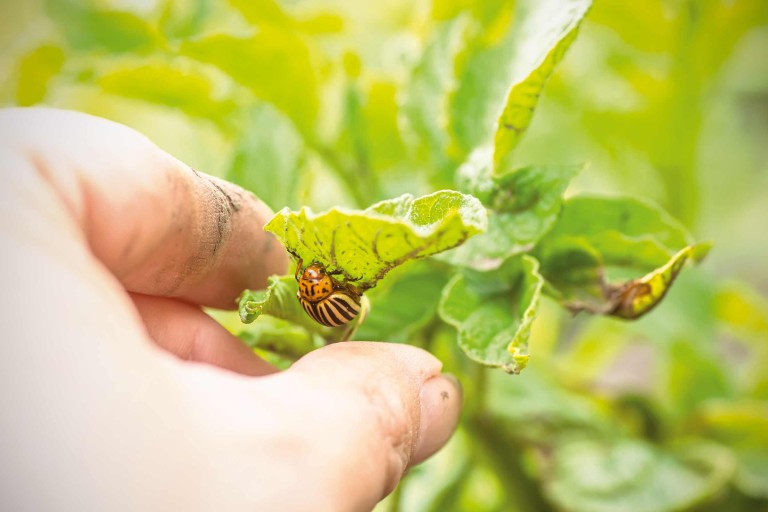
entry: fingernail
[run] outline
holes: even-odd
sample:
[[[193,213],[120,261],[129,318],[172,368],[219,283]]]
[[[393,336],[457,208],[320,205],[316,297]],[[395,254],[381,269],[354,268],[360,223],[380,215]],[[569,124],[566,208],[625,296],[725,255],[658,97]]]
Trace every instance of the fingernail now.
[[[420,394],[420,405],[421,409],[419,435],[418,435],[410,465],[418,464],[439,450],[448,440],[456,429],[462,402],[462,386],[456,377],[446,373],[432,378],[423,384]]]

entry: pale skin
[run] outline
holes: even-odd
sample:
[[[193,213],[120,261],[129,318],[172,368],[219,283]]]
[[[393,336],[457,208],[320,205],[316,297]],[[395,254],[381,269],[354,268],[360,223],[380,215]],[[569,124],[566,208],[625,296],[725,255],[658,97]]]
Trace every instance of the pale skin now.
[[[406,470],[442,448],[456,427],[462,394],[454,378],[441,374],[441,363],[425,351],[406,345],[369,342],[339,343],[314,351],[281,373],[259,358],[206,314],[201,307],[234,308],[234,299],[243,288],[263,288],[269,275],[288,272],[288,259],[282,246],[261,228],[272,212],[254,196],[233,185],[192,170],[131,129],[103,119],[72,112],[41,109],[0,110],[0,312],[2,340],[0,360],[0,510],[203,510],[368,511],[394,488]]]

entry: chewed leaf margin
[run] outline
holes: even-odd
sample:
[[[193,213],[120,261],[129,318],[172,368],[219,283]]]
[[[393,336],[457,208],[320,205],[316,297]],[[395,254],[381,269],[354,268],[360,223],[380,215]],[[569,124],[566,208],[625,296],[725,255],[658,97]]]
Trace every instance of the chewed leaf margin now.
[[[392,269],[408,261],[433,255],[460,245],[470,237],[487,230],[487,214],[481,203],[473,196],[450,190],[445,190],[417,198],[409,194],[377,203],[364,210],[354,210],[335,208],[316,214],[306,207],[297,212],[284,209],[277,213],[265,226],[265,230],[274,233],[292,255],[306,264],[313,262],[321,264],[341,282],[351,284],[361,291],[369,290]]]
[[[507,94],[504,106],[499,116],[494,137],[494,152],[493,159],[495,172],[503,172],[503,162],[516,146],[529,125],[540,96],[549,77],[577,36],[578,28],[591,7],[592,0],[572,0],[565,2],[548,2],[539,0],[532,9],[533,14],[527,22],[520,30],[534,34],[519,50],[523,56],[531,56],[532,61],[521,66],[517,73],[526,73],[513,82]],[[549,30],[541,31],[540,26],[545,26]]]

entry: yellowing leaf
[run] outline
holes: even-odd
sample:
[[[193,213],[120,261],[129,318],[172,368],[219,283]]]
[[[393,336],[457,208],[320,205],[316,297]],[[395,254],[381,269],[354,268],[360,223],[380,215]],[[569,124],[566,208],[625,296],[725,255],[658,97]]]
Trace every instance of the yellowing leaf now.
[[[48,83],[61,69],[64,63],[65,56],[63,50],[57,46],[50,44],[43,44],[21,58],[18,67],[18,81],[16,97],[19,106],[29,106],[42,102],[47,93]]]
[[[673,256],[668,263],[639,279],[634,280],[624,284],[616,291],[615,306],[609,314],[627,319],[635,319],[647,313],[657,305],[667,292],[686,262],[690,259],[702,259],[705,253],[700,246],[690,246],[683,249]],[[692,257],[697,252],[697,258]]]
[[[415,199],[409,194],[375,204],[364,210],[351,210],[335,208],[317,215],[306,207],[297,212],[286,209],[279,212],[265,225],[266,230],[274,233],[292,255],[306,264],[317,262],[323,264],[329,272],[338,272],[342,281],[351,283],[362,290],[370,289],[393,268],[410,260],[422,258],[456,247],[472,236],[485,230],[488,225],[485,210],[476,198],[453,191],[445,190]]]
[[[575,38],[580,24],[591,6],[591,0],[540,1],[535,3],[526,22],[518,29],[526,35],[519,49],[513,72],[512,84],[507,94],[505,104],[497,122],[494,138],[494,166],[497,172],[501,172],[504,160],[517,144],[531,121],[534,111],[547,80]]]
[[[575,37],[577,29],[591,5],[591,0],[518,0],[511,17],[506,16],[502,10],[490,26],[472,26],[466,33],[465,47],[455,60],[456,88],[450,98],[449,107],[450,117],[449,128],[454,156],[459,159],[477,147],[495,141],[494,164],[499,168],[528,126],[547,78],[552,72]]]

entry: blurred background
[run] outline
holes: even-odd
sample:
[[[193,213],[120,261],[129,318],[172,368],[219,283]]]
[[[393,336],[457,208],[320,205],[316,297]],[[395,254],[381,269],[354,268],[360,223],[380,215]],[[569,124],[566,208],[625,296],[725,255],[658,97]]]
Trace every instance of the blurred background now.
[[[689,228],[697,239],[714,241],[714,248],[701,267],[683,272],[664,303],[639,322],[569,315],[553,302],[544,301],[531,338],[532,363],[520,377],[479,369],[456,350],[452,332],[437,329],[432,348],[465,383],[467,401],[463,426],[445,450],[409,474],[401,485],[377,510],[580,511],[768,510],[768,69],[768,3],[764,0],[596,0],[572,47],[548,83],[529,130],[514,155],[519,163],[590,164],[573,182],[568,192],[631,194],[657,202]],[[452,186],[451,173],[467,154],[445,133],[430,128],[444,121],[444,104],[457,85],[455,71],[469,52],[461,33],[468,24],[481,27],[482,43],[492,49],[513,21],[514,1],[386,0],[371,3],[339,0],[228,0],[0,0],[0,103],[4,106],[41,104],[92,113],[132,126],[194,168],[235,181],[259,195],[273,208],[310,206],[317,211],[336,205],[359,207],[405,192],[417,194]]]

